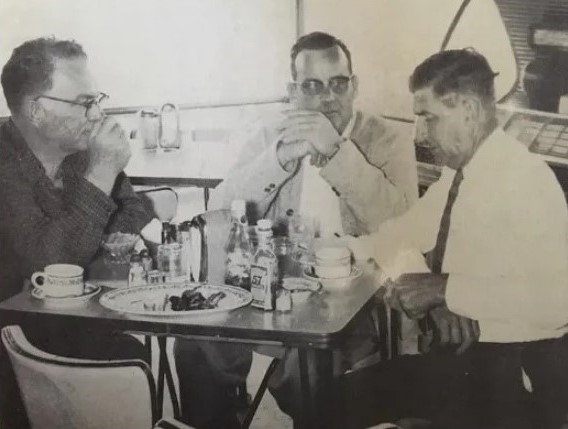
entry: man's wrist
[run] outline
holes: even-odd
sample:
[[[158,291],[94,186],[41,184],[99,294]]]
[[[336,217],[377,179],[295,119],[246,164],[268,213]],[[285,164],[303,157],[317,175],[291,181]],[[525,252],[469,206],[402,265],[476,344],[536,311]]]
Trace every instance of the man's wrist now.
[[[445,297],[447,284],[449,276],[447,273],[441,273],[440,275],[439,273],[440,280],[437,287],[436,288],[436,295],[435,299],[438,304],[445,304]]]

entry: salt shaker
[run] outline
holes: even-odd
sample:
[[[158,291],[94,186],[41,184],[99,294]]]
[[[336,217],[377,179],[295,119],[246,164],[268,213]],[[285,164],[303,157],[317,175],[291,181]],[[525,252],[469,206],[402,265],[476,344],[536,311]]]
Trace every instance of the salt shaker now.
[[[141,261],[145,272],[147,273],[152,270],[153,261],[149,253],[148,249],[144,249],[140,251],[140,253]]]
[[[144,269],[140,255],[136,254],[131,256],[130,265],[128,279],[128,286],[131,287],[145,285],[146,283],[146,277]]]

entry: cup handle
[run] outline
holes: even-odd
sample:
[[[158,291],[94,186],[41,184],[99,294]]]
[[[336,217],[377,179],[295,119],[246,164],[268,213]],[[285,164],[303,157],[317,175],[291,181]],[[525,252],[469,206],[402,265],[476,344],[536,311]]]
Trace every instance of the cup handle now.
[[[31,279],[30,279],[35,288],[41,289],[44,286],[45,282],[45,273],[43,272],[36,272],[32,274]],[[37,281],[38,278],[41,278],[39,277],[43,278],[43,281],[40,285]]]

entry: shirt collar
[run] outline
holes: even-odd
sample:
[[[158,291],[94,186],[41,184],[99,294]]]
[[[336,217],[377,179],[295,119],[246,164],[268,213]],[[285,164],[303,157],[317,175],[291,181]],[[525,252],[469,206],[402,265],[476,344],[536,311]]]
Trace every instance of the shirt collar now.
[[[495,161],[498,157],[498,152],[500,147],[499,143],[503,141],[506,135],[504,131],[498,126],[485,140],[478,148],[469,162],[463,167],[464,179],[469,175],[474,175],[486,172],[491,169],[495,168]]]
[[[32,152],[18,128],[11,119],[6,124],[6,131],[8,139],[8,146],[15,155],[20,163],[20,165],[25,176],[32,182],[36,181],[45,174],[45,170],[42,164]]]
[[[47,176],[44,167],[29,147],[20,131],[11,119],[5,125],[5,130],[7,137],[8,149],[14,153],[18,160],[24,176],[32,183],[45,179],[51,182]],[[85,150],[66,157],[62,163],[60,173],[64,177],[71,173],[71,170],[81,173],[87,168],[87,155]]]

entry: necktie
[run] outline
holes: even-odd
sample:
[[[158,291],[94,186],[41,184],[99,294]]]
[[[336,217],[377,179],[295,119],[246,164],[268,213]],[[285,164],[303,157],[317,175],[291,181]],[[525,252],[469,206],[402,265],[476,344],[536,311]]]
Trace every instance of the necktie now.
[[[459,187],[463,179],[463,173],[462,169],[458,169],[456,172],[448,193],[448,198],[442,216],[435,246],[428,256],[428,264],[432,272],[439,275],[441,272],[449,231],[451,212],[458,193]]]
[[[441,274],[442,265],[443,261],[449,232],[451,212],[458,193],[459,187],[463,179],[463,170],[459,168],[456,172],[448,193],[447,201],[441,219],[435,247],[426,257],[426,261],[433,274]],[[432,329],[434,322],[430,320],[429,316],[419,321],[419,326],[422,332],[418,339],[418,347],[421,353],[428,352],[432,346],[432,342],[435,334]]]

